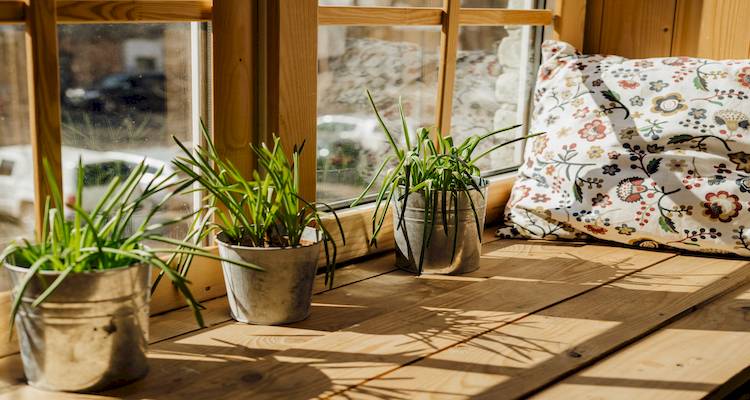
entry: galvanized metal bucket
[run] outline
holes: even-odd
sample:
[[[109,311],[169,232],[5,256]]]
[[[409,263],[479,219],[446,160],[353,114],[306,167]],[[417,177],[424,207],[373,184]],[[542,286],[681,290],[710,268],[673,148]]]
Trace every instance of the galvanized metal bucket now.
[[[59,272],[43,271],[33,278],[23,296],[19,311],[15,319],[25,375],[30,385],[45,390],[83,392],[93,392],[126,384],[145,376],[148,371],[146,354],[147,344],[151,273],[149,265],[139,265],[103,271],[70,274],[50,296],[40,306],[32,307],[31,303],[59,276]],[[26,268],[5,264],[15,289],[28,273]]]
[[[222,267],[227,290],[227,295],[232,317],[239,322],[262,325],[275,325],[291,323],[303,320],[309,317],[313,286],[321,244],[318,232],[313,228],[307,227],[303,235],[303,240],[314,243],[310,245],[290,248],[261,248],[231,245],[222,240],[222,234],[217,237],[220,257],[230,260],[240,260],[260,266],[264,271],[253,270],[222,261]]]
[[[424,240],[429,236],[429,241],[425,249],[422,264],[422,274],[464,274],[478,269],[481,252],[481,238],[478,234],[477,223],[474,213],[476,211],[480,228],[484,226],[486,211],[487,184],[480,186],[481,191],[474,190],[455,192],[458,197],[457,220],[455,204],[450,192],[446,193],[446,214],[444,219],[442,210],[443,192],[438,192],[434,221],[431,227],[428,219],[427,236],[425,234],[425,198],[422,192],[410,194],[407,201],[404,217],[399,226],[404,201],[394,201],[393,205],[394,209],[393,218],[395,230],[396,252],[396,267],[417,273]],[[402,198],[404,188],[399,188],[396,198]],[[455,253],[454,250],[454,235],[458,235],[455,239]],[[470,198],[473,202],[474,209],[472,209]]]

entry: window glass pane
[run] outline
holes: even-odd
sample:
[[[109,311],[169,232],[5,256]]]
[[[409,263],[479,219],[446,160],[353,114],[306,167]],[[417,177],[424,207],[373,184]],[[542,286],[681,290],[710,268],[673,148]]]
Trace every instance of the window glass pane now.
[[[406,7],[442,7],[442,0],[319,0],[319,5],[332,6],[383,6]]]
[[[34,205],[33,167],[30,144],[26,74],[24,26],[0,26],[0,69],[0,153],[0,249],[6,246],[9,241],[16,237],[32,237],[35,222]],[[2,282],[6,280],[0,276],[0,291],[6,289]]]
[[[535,28],[524,26],[465,26],[460,28],[459,43],[451,125],[451,134],[460,140],[472,134],[479,134],[521,123],[525,123],[528,111],[528,101],[536,65],[534,43]],[[520,164],[522,144],[516,143],[499,149],[479,162],[479,167],[485,172],[510,168]],[[483,142],[478,149],[477,156],[481,151],[523,133],[520,128],[510,132],[497,135]]]
[[[519,9],[533,9],[538,0],[461,0],[461,8],[496,8]]]
[[[318,65],[318,128],[317,195],[319,200],[329,202],[355,198],[370,180],[389,151],[389,145],[376,121],[364,91],[370,89],[380,111],[397,140],[404,140],[396,106],[399,96],[403,97],[404,108],[412,130],[422,126],[434,126],[440,35],[440,27],[349,27],[327,26],[319,28]]]
[[[62,25],[58,27],[59,41],[63,131],[63,189],[67,196],[66,201],[72,201],[75,191],[79,156],[83,163],[83,208],[92,208],[104,193],[109,182],[116,177],[125,178],[144,159],[149,169],[141,185],[145,187],[158,169],[164,167],[166,172],[173,172],[170,161],[179,151],[171,138],[172,134],[185,143],[192,143],[194,114],[191,108],[194,88],[191,79],[195,72],[191,63],[191,23],[176,24]],[[185,215],[193,209],[192,196],[186,195],[171,200],[154,222],[161,221]],[[182,236],[187,230],[187,223],[169,228],[165,233],[174,237]],[[197,25],[199,37],[205,30],[205,25]],[[161,200],[161,196],[156,195],[153,204]]]

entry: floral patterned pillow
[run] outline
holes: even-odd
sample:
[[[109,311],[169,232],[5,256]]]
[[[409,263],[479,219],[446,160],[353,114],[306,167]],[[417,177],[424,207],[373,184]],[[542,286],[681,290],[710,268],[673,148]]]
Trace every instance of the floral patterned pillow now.
[[[516,234],[532,238],[595,238],[648,247],[665,246],[696,251],[750,254],[750,60],[719,61],[680,57],[631,60],[616,56],[580,55],[568,44],[549,40],[543,46],[544,59],[535,89],[535,106],[531,132],[547,131],[529,143],[506,210],[506,221]]]

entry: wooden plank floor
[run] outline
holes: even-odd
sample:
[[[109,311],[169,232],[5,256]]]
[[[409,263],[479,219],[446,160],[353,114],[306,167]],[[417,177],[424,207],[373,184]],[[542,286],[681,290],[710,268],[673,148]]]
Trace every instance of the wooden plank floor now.
[[[521,398],[682,398],[723,397],[750,380],[750,265],[746,261],[687,256],[618,247],[570,243],[500,241],[486,240],[481,269],[463,276],[411,276],[394,268],[392,253],[349,266],[337,273],[337,287],[330,291],[317,282],[312,314],[308,320],[281,328],[239,324],[229,319],[225,297],[208,301],[205,315],[209,328],[197,330],[190,312],[183,309],[151,318],[150,374],[142,381],[98,395],[80,395],[42,392],[26,386],[18,354],[0,357],[0,398],[25,399],[135,398],[215,399],[264,398],[410,399]]]

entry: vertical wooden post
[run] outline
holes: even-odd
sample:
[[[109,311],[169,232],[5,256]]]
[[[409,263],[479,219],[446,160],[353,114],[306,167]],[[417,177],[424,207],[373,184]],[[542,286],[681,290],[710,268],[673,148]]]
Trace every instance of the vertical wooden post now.
[[[58,184],[62,185],[61,160],[61,125],[60,102],[59,69],[57,39],[55,0],[30,0],[26,13],[27,76],[28,82],[28,93],[31,139],[34,168],[36,225],[38,236],[41,232],[45,200],[50,193],[50,187],[43,166],[43,160],[48,160]]]
[[[270,0],[266,13],[266,37],[267,71],[265,79],[267,83],[266,102],[266,125],[263,134],[268,141],[271,134],[275,133],[280,136],[286,151],[290,153],[294,145],[306,144],[299,165],[302,198],[314,202],[316,195],[317,64],[317,0]]]
[[[443,135],[448,135],[450,130],[452,107],[456,67],[459,25],[460,0],[444,0],[444,10],[441,37],[440,65],[438,79],[438,92],[436,112],[436,125]]]
[[[553,16],[554,37],[559,40],[566,41],[582,52],[584,44],[584,34],[586,22],[586,0],[556,0]]]
[[[243,0],[214,0],[212,16],[213,43],[213,131],[215,144],[221,155],[229,160],[249,178],[255,166],[255,160],[248,145],[255,142],[258,116],[256,105],[257,94],[256,83],[258,60],[253,46],[258,40],[256,12],[257,6],[255,1]]]

